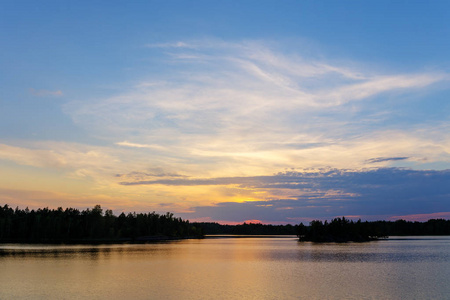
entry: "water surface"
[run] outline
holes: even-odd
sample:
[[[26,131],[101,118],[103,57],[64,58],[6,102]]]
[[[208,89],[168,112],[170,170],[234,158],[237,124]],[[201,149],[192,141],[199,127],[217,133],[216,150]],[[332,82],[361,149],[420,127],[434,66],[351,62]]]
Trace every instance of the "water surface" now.
[[[450,275],[450,237],[404,237],[366,243],[326,244],[300,243],[293,237],[247,237],[243,238],[215,238],[175,241],[153,244],[87,245],[46,245],[0,244],[0,299],[344,299],[449,299],[450,289],[448,282]]]

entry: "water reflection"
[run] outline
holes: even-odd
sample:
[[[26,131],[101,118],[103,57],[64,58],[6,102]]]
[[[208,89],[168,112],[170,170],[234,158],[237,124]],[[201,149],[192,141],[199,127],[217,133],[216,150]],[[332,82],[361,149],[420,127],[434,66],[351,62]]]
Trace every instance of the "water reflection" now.
[[[31,257],[49,258],[54,259],[62,258],[66,259],[83,257],[95,259],[127,255],[144,255],[159,254],[168,255],[173,252],[181,251],[192,256],[205,255],[210,258],[234,261],[274,261],[278,260],[314,262],[406,262],[446,260],[450,258],[448,252],[444,253],[429,244],[423,244],[426,242],[435,244],[441,242],[450,242],[446,239],[441,237],[429,238],[395,238],[390,240],[367,243],[351,243],[337,244],[333,243],[321,244],[306,242],[301,243],[292,238],[277,239],[257,238],[246,238],[242,237],[237,239],[229,238],[224,239],[217,236],[205,243],[204,240],[194,240],[182,242],[178,241],[172,241],[159,244],[129,244],[107,245],[41,245],[19,244],[0,244],[0,257],[16,257],[20,258]],[[196,245],[203,248],[186,247],[186,245]],[[399,246],[403,251],[397,251]],[[228,251],[223,251],[224,247]]]
[[[110,257],[119,255],[135,255],[140,253],[148,255],[153,252],[164,251],[165,255],[173,249],[170,247],[156,247],[148,245],[130,245],[126,244],[112,245],[49,245],[45,244],[41,245],[21,244],[0,244],[0,257],[17,257],[22,259],[27,257],[32,258],[48,258],[55,259],[62,258],[67,259],[81,257],[93,258],[93,259]]]
[[[422,245],[420,247],[403,245],[401,253],[397,248],[389,248],[390,241],[380,241],[375,243],[357,244],[313,244],[305,245],[300,242],[299,250],[296,254],[296,258],[302,261],[325,262],[376,262],[380,263],[387,262],[400,262],[435,261],[448,259],[448,254],[443,253],[433,248]],[[376,245],[376,243],[385,243],[381,245]]]

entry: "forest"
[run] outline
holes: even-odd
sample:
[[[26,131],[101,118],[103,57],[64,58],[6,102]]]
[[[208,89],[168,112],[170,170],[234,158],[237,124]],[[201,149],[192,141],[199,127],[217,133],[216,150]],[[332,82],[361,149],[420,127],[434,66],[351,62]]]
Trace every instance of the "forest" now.
[[[202,229],[180,218],[175,218],[171,212],[161,215],[154,212],[150,213],[122,213],[118,216],[113,215],[111,210],[104,211],[99,204],[93,208],[80,211],[74,208],[56,209],[40,208],[36,210],[13,208],[6,205],[0,207],[0,242],[53,243],[99,243],[122,242],[144,242],[170,239],[203,237]]]
[[[12,208],[6,205],[0,207],[0,243],[12,242],[33,243],[106,243],[129,242],[146,242],[186,238],[201,238],[207,235],[297,235],[300,241],[325,242],[346,242],[351,241],[360,242],[374,240],[391,236],[440,235],[450,235],[450,220],[438,219],[431,219],[425,222],[414,222],[402,220],[392,221],[353,221],[343,217],[327,221],[313,220],[308,226],[301,223],[297,225],[276,225],[256,223],[245,223],[237,225],[224,225],[212,222],[191,222],[174,217],[173,213],[159,214],[154,212],[148,213],[125,213],[115,216],[111,210],[103,210],[100,205],[80,211],[74,208],[58,209],[40,208],[35,210]]]

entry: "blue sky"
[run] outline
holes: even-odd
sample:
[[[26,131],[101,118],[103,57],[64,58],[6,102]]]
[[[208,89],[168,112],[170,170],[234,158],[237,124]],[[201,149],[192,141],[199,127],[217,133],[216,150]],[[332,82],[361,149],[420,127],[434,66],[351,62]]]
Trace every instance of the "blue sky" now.
[[[370,220],[403,218],[421,220],[433,217],[450,218],[450,138],[449,134],[450,24],[450,4],[446,1],[261,1],[42,1],[3,1],[0,5],[0,108],[0,203],[23,207],[68,206],[84,208],[98,204],[115,211],[171,211],[187,219],[227,222],[251,220],[274,223],[293,223],[319,218],[324,219],[342,215]]]

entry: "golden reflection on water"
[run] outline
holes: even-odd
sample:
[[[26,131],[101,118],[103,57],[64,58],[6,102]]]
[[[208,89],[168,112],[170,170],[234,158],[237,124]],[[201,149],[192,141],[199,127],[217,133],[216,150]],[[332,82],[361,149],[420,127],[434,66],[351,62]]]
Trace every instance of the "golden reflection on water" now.
[[[446,237],[438,239],[425,238],[417,240],[392,240],[368,243],[328,244],[298,243],[294,237],[284,238],[224,238],[177,241],[153,244],[126,245],[100,245],[96,246],[80,245],[0,245],[0,299],[344,299],[421,299],[426,298],[445,299],[450,293],[447,281],[450,276],[450,239]]]

